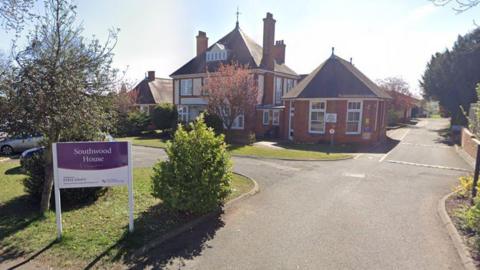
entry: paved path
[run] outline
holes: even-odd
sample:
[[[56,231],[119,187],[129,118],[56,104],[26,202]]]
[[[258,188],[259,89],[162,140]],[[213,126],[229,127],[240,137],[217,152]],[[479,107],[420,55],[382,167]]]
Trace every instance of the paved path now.
[[[402,141],[388,153],[363,154],[354,160],[327,162],[298,162],[234,158],[235,170],[255,178],[260,183],[260,193],[228,209],[219,224],[206,224],[152,251],[150,256],[132,267],[203,269],[436,269],[462,269],[462,265],[454,247],[436,212],[437,201],[450,191],[457,181],[457,177],[466,173],[469,168],[456,154],[453,148],[445,143],[440,132],[448,126],[447,120],[421,120],[417,126],[393,131],[391,136]],[[135,147],[135,152],[152,151],[161,156],[160,151]],[[140,156],[135,162],[142,163]]]

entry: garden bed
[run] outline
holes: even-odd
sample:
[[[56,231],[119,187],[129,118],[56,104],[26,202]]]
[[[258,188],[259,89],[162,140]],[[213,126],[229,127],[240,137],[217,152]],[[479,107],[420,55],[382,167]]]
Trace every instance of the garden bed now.
[[[460,216],[463,211],[466,207],[470,207],[470,198],[462,197],[454,194],[446,200],[445,205],[447,212],[456,228],[463,240],[469,251],[473,261],[477,268],[480,268],[480,248],[479,236],[469,231],[464,224],[464,222]]]

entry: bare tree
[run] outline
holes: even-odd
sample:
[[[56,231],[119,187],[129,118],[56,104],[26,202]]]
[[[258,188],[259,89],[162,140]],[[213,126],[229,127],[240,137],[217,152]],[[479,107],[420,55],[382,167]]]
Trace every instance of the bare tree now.
[[[389,91],[390,92],[394,92],[404,94],[402,95],[412,96],[412,94],[410,91],[410,87],[408,83],[404,80],[402,78],[396,77],[388,77],[388,78],[377,80],[378,85],[385,90]]]
[[[480,0],[429,0],[433,3],[438,6],[445,6],[451,3],[452,2],[454,2],[456,6],[452,8],[458,13],[461,13],[466,11],[479,5],[480,4]]]
[[[23,30],[25,22],[36,16],[30,12],[36,0],[0,0],[0,24],[4,29],[9,30],[14,30],[18,33]]]

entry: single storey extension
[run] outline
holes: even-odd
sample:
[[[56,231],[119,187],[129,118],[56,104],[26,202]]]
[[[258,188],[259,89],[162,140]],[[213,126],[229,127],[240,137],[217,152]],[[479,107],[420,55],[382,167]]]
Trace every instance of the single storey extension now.
[[[333,136],[334,141],[340,143],[372,143],[386,139],[386,121],[387,103],[391,98],[389,94],[381,89],[361,72],[351,63],[335,55],[332,48],[332,56],[301,81],[293,89],[283,96],[286,115],[283,124],[286,128],[283,137],[287,139],[302,143],[329,142]]]

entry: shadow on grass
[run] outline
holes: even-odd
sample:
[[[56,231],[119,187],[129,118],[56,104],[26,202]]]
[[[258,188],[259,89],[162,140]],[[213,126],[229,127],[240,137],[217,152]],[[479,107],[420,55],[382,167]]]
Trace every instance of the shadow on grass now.
[[[8,268],[8,270],[19,269],[23,266],[31,261],[52,247],[58,241],[53,241],[40,250],[29,256],[29,257],[13,266]],[[24,255],[24,253],[22,252],[18,252],[17,250],[13,249],[7,249],[2,255],[1,257],[5,259],[5,261],[18,258]],[[0,260],[1,264],[2,260]]]
[[[220,213],[210,214],[208,219],[187,231],[171,239],[148,251],[144,254],[139,254],[138,250],[153,240],[164,237],[173,230],[199,217],[198,216],[186,215],[170,211],[160,204],[151,207],[140,215],[135,221],[135,230],[132,234],[126,233],[123,236],[117,243],[111,246],[103,252],[88,264],[84,269],[93,269],[103,260],[111,260],[112,262],[121,261],[131,269],[143,269],[148,266],[156,269],[165,267],[173,258],[186,259],[190,259],[200,254],[205,247],[205,242],[213,238],[217,230],[224,226]]]
[[[32,205],[27,195],[17,197],[5,203],[0,205],[0,241],[9,236],[27,227],[32,223],[43,218],[43,216],[39,213],[37,208]]]
[[[27,194],[23,196],[17,197],[9,201],[4,204],[0,204],[0,243],[4,239],[15,233],[24,229],[36,221],[43,219],[43,215],[39,214],[38,209],[32,206]],[[12,247],[8,247],[5,249],[0,251],[0,262],[4,261],[13,260],[26,255],[25,251]],[[26,263],[46,250],[51,247],[53,243],[35,254],[27,261],[13,268],[14,269]]]
[[[5,175],[17,175],[22,174],[22,175],[26,173],[23,170],[21,166],[16,166],[18,167],[11,168],[5,171]]]

